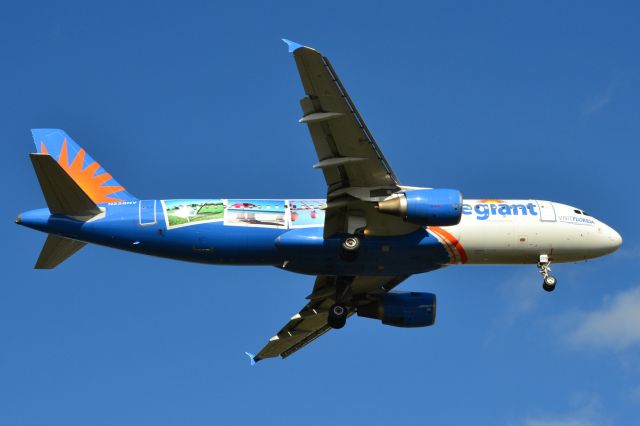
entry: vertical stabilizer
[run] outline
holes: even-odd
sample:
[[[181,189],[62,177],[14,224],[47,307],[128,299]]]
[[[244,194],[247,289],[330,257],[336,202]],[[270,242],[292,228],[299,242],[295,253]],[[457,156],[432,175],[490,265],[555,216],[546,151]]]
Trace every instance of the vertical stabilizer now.
[[[82,220],[87,220],[96,215],[102,213],[100,209],[79,186],[49,154],[30,154],[33,165],[35,171],[48,207],[51,214],[60,214],[73,217]]]
[[[31,129],[38,154],[49,154],[87,195],[96,204],[112,202],[131,201],[137,200],[134,196],[127,192],[114,178],[68,135],[62,129]]]

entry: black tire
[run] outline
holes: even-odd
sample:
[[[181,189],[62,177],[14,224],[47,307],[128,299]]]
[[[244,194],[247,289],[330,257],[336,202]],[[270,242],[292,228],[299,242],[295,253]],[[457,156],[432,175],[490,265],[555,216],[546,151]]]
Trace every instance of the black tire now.
[[[334,329],[340,329],[344,327],[346,323],[346,320],[337,320],[333,319],[335,320],[329,320],[328,323],[329,326]]]
[[[545,282],[543,282],[543,289],[548,292],[552,292],[555,288],[555,285],[549,285]]]
[[[348,312],[347,308],[343,305],[339,304],[333,304],[329,310],[328,319],[328,325],[334,329],[338,329],[343,328],[346,323],[347,315],[348,317]]]
[[[346,262],[353,262],[358,256],[358,252],[352,252],[341,249],[340,254],[340,259]]]

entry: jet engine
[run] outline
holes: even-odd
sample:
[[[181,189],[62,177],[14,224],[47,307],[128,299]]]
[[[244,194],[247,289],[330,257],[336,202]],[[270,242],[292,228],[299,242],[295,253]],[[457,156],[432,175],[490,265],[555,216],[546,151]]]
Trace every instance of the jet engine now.
[[[413,190],[400,193],[378,203],[377,207],[379,212],[402,217],[406,221],[419,225],[428,226],[447,226],[459,224],[462,213],[462,195],[459,190],[449,189],[423,189],[421,190]]]
[[[436,294],[417,292],[389,292],[380,297],[381,298],[371,303],[357,308],[357,314],[364,317],[376,319],[380,319],[383,324],[399,327],[422,327],[434,325],[436,313]]]

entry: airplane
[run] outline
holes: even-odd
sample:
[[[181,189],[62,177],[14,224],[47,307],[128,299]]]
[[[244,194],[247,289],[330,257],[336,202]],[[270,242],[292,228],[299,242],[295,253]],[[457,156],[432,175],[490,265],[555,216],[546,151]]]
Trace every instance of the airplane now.
[[[32,129],[36,152],[29,155],[48,207],[24,212],[17,216],[16,223],[49,234],[34,268],[52,269],[89,243],[145,254],[199,263],[235,265],[269,265],[291,272],[315,276],[313,289],[306,299],[306,305],[277,332],[255,356],[247,352],[252,364],[265,358],[288,357],[331,329],[341,329],[351,315],[380,320],[383,324],[398,327],[424,327],[433,325],[436,317],[436,296],[432,293],[395,291],[397,286],[412,275],[461,264],[535,264],[543,278],[543,290],[554,291],[557,281],[550,269],[551,263],[584,261],[614,252],[622,245],[622,238],[614,229],[579,208],[555,202],[529,199],[465,199],[457,189],[402,186],[328,59],[316,50],[283,38],[295,60],[305,93],[300,102],[303,114],[299,121],[307,126],[319,160],[312,166],[322,171],[327,187],[326,199],[242,199],[226,198],[142,200],[134,197],[62,129]]]

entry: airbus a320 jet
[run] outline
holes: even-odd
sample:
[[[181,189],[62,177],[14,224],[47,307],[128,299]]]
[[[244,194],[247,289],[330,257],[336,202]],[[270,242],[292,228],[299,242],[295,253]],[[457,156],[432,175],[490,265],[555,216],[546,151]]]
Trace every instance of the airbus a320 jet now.
[[[140,200],[128,192],[61,129],[32,129],[37,152],[30,156],[48,208],[27,211],[17,216],[17,223],[49,234],[35,266],[42,269],[55,267],[90,242],[137,253],[201,263],[236,265],[271,265],[286,271],[315,276],[315,283],[304,307],[277,332],[257,355],[250,355],[252,363],[266,358],[290,355],[333,328],[340,329],[352,315],[380,320],[383,324],[399,327],[423,327],[435,324],[436,296],[431,293],[394,291],[396,287],[410,276],[458,264],[535,264],[543,278],[543,290],[553,291],[557,280],[550,273],[550,262],[578,262],[612,253],[623,244],[620,234],[582,209],[544,200],[464,199],[459,190],[406,186],[401,184],[342,84],[329,60],[316,50],[285,40],[296,62],[305,94],[301,100],[302,116],[299,121],[308,127],[319,160],[312,166],[322,172],[327,186],[326,199],[258,199],[220,198]]]

